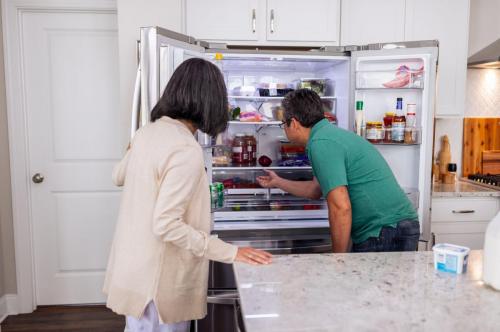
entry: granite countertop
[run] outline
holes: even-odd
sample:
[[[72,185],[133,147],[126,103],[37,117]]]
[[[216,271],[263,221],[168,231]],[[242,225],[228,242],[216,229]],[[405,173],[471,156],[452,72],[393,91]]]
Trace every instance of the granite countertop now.
[[[454,184],[433,183],[432,197],[500,197],[500,190],[491,189],[483,186],[468,182],[464,181],[458,181]]]
[[[272,264],[265,266],[252,266],[235,262],[235,273],[241,300],[242,313],[247,332],[306,331],[310,332],[335,331],[500,331],[500,293],[480,282],[482,270],[482,251],[471,251],[467,274],[459,275],[433,270],[433,252],[320,254],[276,256]]]

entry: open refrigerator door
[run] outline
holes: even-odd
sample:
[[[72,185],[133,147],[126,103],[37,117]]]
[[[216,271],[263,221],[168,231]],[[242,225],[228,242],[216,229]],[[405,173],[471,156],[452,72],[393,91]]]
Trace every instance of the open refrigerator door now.
[[[374,144],[386,160],[401,186],[407,194],[417,210],[421,226],[421,239],[428,242],[430,235],[430,203],[432,179],[431,173],[432,161],[436,69],[438,50],[436,41],[423,41],[423,42],[380,44],[374,44],[363,47],[364,50],[352,52],[351,73],[351,128]]]
[[[192,37],[184,35],[158,27],[141,28],[140,34],[139,51],[139,64],[138,68],[133,101],[131,136],[133,137],[135,131],[149,122],[151,111],[161,97],[161,94],[174,70],[184,61],[193,57],[197,57],[204,58],[204,53],[205,49]]]

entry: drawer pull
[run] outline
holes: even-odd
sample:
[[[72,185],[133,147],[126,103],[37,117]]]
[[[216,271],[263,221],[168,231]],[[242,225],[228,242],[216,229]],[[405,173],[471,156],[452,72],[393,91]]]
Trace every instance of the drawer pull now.
[[[452,213],[457,214],[468,214],[475,213],[475,210],[452,210]]]

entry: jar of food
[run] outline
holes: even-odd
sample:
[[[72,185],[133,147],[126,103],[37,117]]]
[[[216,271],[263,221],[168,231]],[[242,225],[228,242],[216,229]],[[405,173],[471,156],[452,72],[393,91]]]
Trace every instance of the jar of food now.
[[[241,133],[237,133],[234,138],[232,144],[232,159],[233,163],[238,164],[244,164],[249,162],[249,156],[247,151],[247,147],[245,138],[245,134]]]
[[[386,143],[388,143],[392,142],[392,122],[393,124],[394,113],[390,112],[386,113],[383,119],[384,125],[384,137],[383,141]]]
[[[382,122],[367,122],[366,129],[366,139],[371,142],[374,143],[378,143],[382,142],[384,136],[384,132],[382,124]]]
[[[255,137],[250,133],[246,133],[245,136],[246,150],[248,154],[248,162],[252,163],[256,163],[257,158],[256,157],[257,141]]]
[[[406,120],[404,115],[397,115],[393,117],[392,128],[392,141],[397,143],[401,143],[404,142],[404,132],[406,124]]]

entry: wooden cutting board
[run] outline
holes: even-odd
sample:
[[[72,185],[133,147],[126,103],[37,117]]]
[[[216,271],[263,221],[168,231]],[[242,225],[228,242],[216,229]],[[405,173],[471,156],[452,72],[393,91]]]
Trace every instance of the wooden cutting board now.
[[[500,118],[464,118],[463,153],[462,168],[463,176],[466,177],[470,174],[479,173],[489,173],[483,171],[483,151],[500,150]],[[495,158],[487,153],[485,158]],[[488,159],[487,164],[496,164]],[[486,165],[487,168],[492,165]]]
[[[491,150],[489,151],[483,151],[482,156],[482,173],[485,174],[500,174],[500,150]]]

